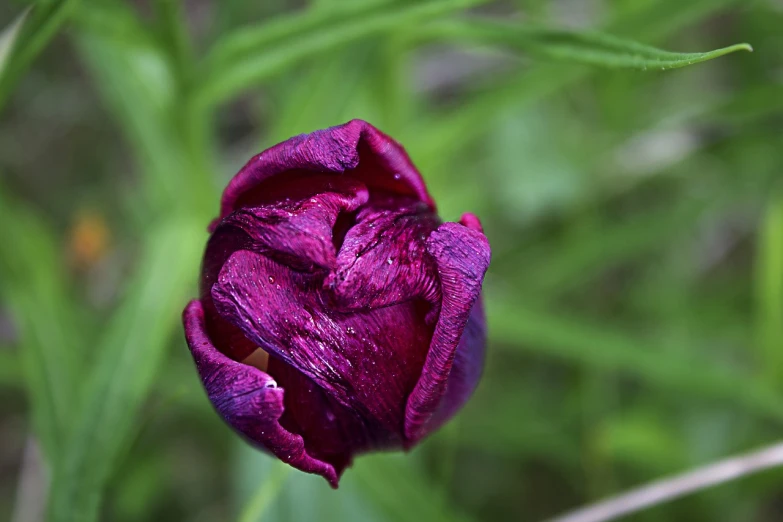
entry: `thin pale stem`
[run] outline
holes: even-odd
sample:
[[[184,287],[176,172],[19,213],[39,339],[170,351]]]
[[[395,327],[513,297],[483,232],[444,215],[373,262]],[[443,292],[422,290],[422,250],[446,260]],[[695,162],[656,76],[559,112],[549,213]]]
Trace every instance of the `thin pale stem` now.
[[[660,480],[589,506],[581,508],[549,520],[548,522],[603,522],[612,520],[719,484],[774,467],[783,465],[783,441],[757,451],[734,457],[730,457],[678,475]]]

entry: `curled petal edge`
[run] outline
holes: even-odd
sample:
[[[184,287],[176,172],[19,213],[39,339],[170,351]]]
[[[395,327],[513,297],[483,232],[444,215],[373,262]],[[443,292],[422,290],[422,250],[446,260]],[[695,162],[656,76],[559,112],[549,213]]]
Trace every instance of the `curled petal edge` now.
[[[453,364],[440,402],[430,419],[424,425],[421,432],[425,435],[438,429],[462,408],[476,389],[483,371],[486,345],[486,324],[482,300],[479,296],[472,309],[464,332],[456,349]]]
[[[332,465],[312,457],[307,453],[302,436],[286,431],[278,422],[283,413],[283,389],[278,386],[272,377],[257,368],[234,361],[220,353],[214,346],[206,332],[203,307],[200,301],[194,300],[189,303],[183,313],[186,338],[199,374],[212,404],[224,420],[235,430],[254,444],[267,450],[284,462],[302,471],[323,476],[334,489],[338,487],[339,476]]]
[[[406,406],[404,427],[407,447],[411,447],[428,433],[434,424],[440,424],[458,409],[457,405],[443,400],[448,388],[462,388],[458,383],[450,383],[458,349],[468,349],[462,342],[471,317],[483,331],[483,311],[480,304],[473,310],[480,298],[482,282],[490,261],[491,249],[477,218],[471,214],[465,214],[460,223],[444,223],[427,239],[427,250],[436,261],[442,292],[442,302],[438,320],[420,378],[409,397]],[[464,383],[471,388],[467,390],[455,390],[463,403],[476,383]],[[479,365],[483,364],[483,348],[477,361],[468,361]],[[458,359],[457,364],[466,364]],[[444,405],[446,410],[440,411]]]

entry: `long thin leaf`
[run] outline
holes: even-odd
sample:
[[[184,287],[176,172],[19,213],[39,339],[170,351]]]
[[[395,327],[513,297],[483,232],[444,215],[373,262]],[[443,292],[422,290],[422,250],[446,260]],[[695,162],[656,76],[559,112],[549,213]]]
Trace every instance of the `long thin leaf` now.
[[[21,29],[26,19],[29,12],[29,8],[21,14],[7,27],[0,33],[0,78],[2,78],[12,52],[17,40],[20,35]]]
[[[160,40],[172,65],[172,69],[181,89],[190,81],[194,64],[192,44],[185,22],[184,12],[181,0],[156,0],[154,4],[158,20]]]
[[[211,175],[201,159],[187,149],[184,142],[185,126],[177,117],[183,115],[178,104],[181,100],[177,93],[175,74],[163,51],[144,36],[144,29],[129,19],[125,24],[129,33],[133,26],[138,37],[133,40],[124,37],[114,41],[110,35],[96,34],[88,30],[77,39],[78,46],[99,86],[103,98],[116,117],[140,161],[144,176],[145,202],[158,212],[170,212],[172,206],[204,209],[212,199],[213,185]]]
[[[248,522],[295,522],[315,520],[326,522],[360,521],[365,522],[387,522],[373,508],[365,496],[358,491],[356,481],[351,479],[351,472],[346,473],[342,479],[338,491],[333,491],[322,477],[299,472],[278,460],[255,449],[226,431],[226,435],[233,438],[233,470],[232,491],[236,497],[236,503],[242,507],[240,516]],[[256,517],[258,510],[252,507],[259,495],[263,496],[265,505],[262,515]],[[282,474],[286,482],[283,488],[277,488]],[[250,516],[250,508],[255,512]]]
[[[103,491],[117,457],[132,429],[163,355],[163,351],[195,273],[203,233],[200,226],[194,227],[190,219],[161,225],[149,242],[147,250],[129,294],[109,325],[106,337],[99,347],[98,358],[86,380],[83,401],[80,409],[72,414],[75,422],[68,438],[61,468],[55,474],[49,509],[49,520],[53,522],[90,522],[96,519]]]
[[[425,520],[435,522],[459,521],[466,522],[470,520],[454,506],[447,503],[436,487],[416,468],[417,460],[408,456],[380,454],[365,457],[357,461],[352,470],[353,478],[361,490],[373,503],[387,520],[394,521]],[[406,499],[402,503],[399,499]]]
[[[650,342],[572,317],[565,318],[537,310],[528,309],[498,296],[488,299],[491,339],[510,351],[534,353],[602,371],[621,372],[635,377],[651,385],[660,386],[668,391],[687,392],[695,397],[717,400],[741,406],[771,419],[783,420],[783,413],[779,406],[780,400],[774,390],[759,383],[749,375],[694,357],[683,355],[687,350],[662,350]]]
[[[202,77],[207,79],[197,94],[197,105],[213,105],[257,84],[270,76],[306,58],[318,55],[342,45],[376,34],[400,28],[407,28],[414,24],[429,20],[485,2],[487,0],[430,0],[409,5],[389,8],[380,12],[370,11],[363,15],[311,31],[296,38],[286,39],[264,48],[242,60],[232,61],[226,64],[221,61],[217,67],[213,65],[202,72]]]
[[[663,206],[638,216],[633,216],[618,222],[604,221],[591,233],[584,233],[567,241],[548,240],[539,245],[526,246],[526,250],[519,267],[512,277],[516,284],[522,284],[526,290],[538,296],[553,298],[579,285],[592,280],[603,271],[664,248],[681,238],[684,231],[690,231],[707,205],[690,201],[684,204]]]
[[[487,127],[495,123],[495,116],[510,108],[527,107],[587,76],[591,70],[588,66],[566,67],[561,64],[541,63],[521,72],[516,72],[476,93],[460,106],[460,110],[444,115],[424,115],[417,118],[401,137],[408,147],[418,166],[425,172],[430,172],[441,166],[448,155],[442,152],[450,150],[462,150],[471,140],[485,132]],[[632,34],[636,38],[655,41],[688,24],[739,0],[693,0],[685,3],[680,0],[667,0],[650,4],[649,8],[641,9],[631,14],[620,16],[609,22],[603,29],[610,33],[622,35]]]
[[[322,30],[334,24],[355,16],[360,16],[379,11],[382,7],[392,4],[396,0],[368,0],[360,2],[339,3],[326,9],[309,9],[285,16],[279,16],[267,22],[240,28],[231,32],[215,43],[205,58],[207,68],[219,70],[238,60],[253,54],[260,54],[273,45],[278,45],[283,41],[290,41],[305,37],[312,32]]]
[[[423,34],[436,38],[444,38],[466,43],[495,46],[523,50],[547,58],[612,68],[657,69],[661,70],[679,68],[706,61],[740,50],[752,51],[751,45],[745,43],[737,44],[707,52],[681,53],[666,51],[634,41],[599,32],[577,32],[518,24],[471,19],[443,22],[435,25]]]
[[[6,299],[20,333],[19,353],[30,400],[34,426],[51,464],[61,454],[62,440],[73,404],[74,374],[74,361],[78,357],[76,348],[77,324],[73,316],[75,309],[65,283],[66,277],[62,269],[62,256],[54,236],[32,211],[8,197],[0,189],[0,234],[3,238],[3,246],[0,250],[0,293]]]
[[[757,265],[757,282],[756,289],[758,308],[758,336],[759,360],[767,382],[780,388],[783,369],[783,197],[777,195],[769,204],[761,225],[759,241]]]
[[[44,49],[73,11],[80,0],[60,0],[36,6],[32,14],[27,20],[10,56],[6,67],[0,78],[0,109],[4,105],[17,82],[32,62]]]
[[[273,468],[271,472],[259,486],[257,490],[243,509],[238,519],[238,522],[257,522],[262,519],[271,504],[275,499],[285,483],[292,468],[283,462],[278,461],[273,463]]]
[[[280,85],[281,101],[276,108],[276,116],[263,145],[268,145],[316,128],[325,128],[337,121],[346,121],[352,118],[363,118],[361,103],[362,96],[367,84],[367,68],[377,55],[376,48],[366,48],[345,50],[338,59],[323,60],[297,75],[294,82],[288,74],[274,84]]]

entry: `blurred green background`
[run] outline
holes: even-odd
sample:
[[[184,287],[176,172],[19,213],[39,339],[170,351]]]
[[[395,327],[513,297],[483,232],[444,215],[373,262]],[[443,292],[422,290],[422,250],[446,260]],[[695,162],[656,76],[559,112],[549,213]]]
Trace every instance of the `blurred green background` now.
[[[776,0],[356,0],[40,1],[4,0],[1,4],[0,95],[0,519],[18,521],[429,521],[541,520],[662,476],[775,442],[783,431],[783,4]],[[183,338],[179,314],[196,289],[198,264],[222,186],[251,155],[292,135],[352,120],[363,117],[405,144],[448,220],[470,210],[481,217],[494,251],[485,289],[489,321],[488,360],[481,386],[461,415],[411,453],[359,457],[335,493],[323,479],[292,471],[244,445],[219,419],[204,396]],[[643,511],[630,521],[783,521],[783,470],[773,470]],[[677,51],[705,51],[748,41],[755,49],[670,71],[667,64],[686,65],[699,57],[665,55],[594,34],[594,30]],[[511,23],[504,31],[485,30],[472,17]]]

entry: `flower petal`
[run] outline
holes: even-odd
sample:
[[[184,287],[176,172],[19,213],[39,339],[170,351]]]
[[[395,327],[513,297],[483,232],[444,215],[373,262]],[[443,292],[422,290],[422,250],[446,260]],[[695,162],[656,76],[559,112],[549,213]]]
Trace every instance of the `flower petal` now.
[[[279,422],[284,410],[283,404],[284,392],[268,374],[256,368],[233,361],[219,352],[213,345],[205,330],[204,311],[200,301],[195,300],[188,305],[183,314],[186,338],[201,378],[213,406],[229,425],[252,442],[268,450],[281,460],[302,471],[322,475],[336,489],[338,482],[338,474],[332,465],[312,457],[307,453],[302,437],[284,429]]]
[[[249,340],[301,372],[347,408],[353,409],[365,422],[377,441],[390,440],[390,433],[401,439],[406,399],[420,374],[433,329],[426,324],[419,303],[408,302],[375,310],[343,313],[334,308],[330,293],[323,289],[323,276],[291,270],[273,260],[254,252],[238,251],[233,254],[225,264],[212,291],[212,298],[217,310],[222,317],[242,330]]]
[[[439,298],[436,268],[431,256],[426,252],[426,238],[441,224],[437,217],[421,202],[399,208],[388,209],[381,205],[368,205],[358,213],[355,225],[348,231],[337,257],[337,269],[327,277],[325,284],[333,291],[342,310],[354,310],[378,308],[416,299],[434,302]]]
[[[460,345],[476,302],[480,295],[483,278],[490,261],[490,246],[477,223],[463,217],[463,224],[445,223],[431,234],[427,242],[428,250],[437,263],[442,295],[441,309],[421,376],[407,402],[405,418],[405,433],[409,447],[423,437],[443,401],[448,388],[452,386],[450,381]],[[473,333],[470,329],[467,333],[469,343]],[[456,380],[466,376],[455,375]],[[436,423],[445,420],[436,418]]]
[[[246,339],[241,330],[219,317],[212,302],[211,290],[226,260],[237,250],[249,250],[263,253],[289,266],[302,270],[324,269],[335,266],[335,244],[343,241],[339,224],[345,219],[349,225],[353,220],[352,212],[368,199],[367,188],[360,182],[351,178],[330,176],[313,176],[307,184],[289,192],[291,196],[261,207],[242,208],[224,219],[209,239],[202,267],[201,298],[206,314],[207,329],[219,350],[233,359],[241,361],[258,347]]]
[[[452,367],[446,385],[442,400],[428,422],[424,425],[423,432],[428,433],[435,430],[457,413],[467,401],[474,392],[483,371],[486,342],[486,323],[481,296],[472,307],[472,309],[466,326],[456,350]]]
[[[372,430],[356,412],[342,405],[302,373],[278,358],[270,357],[268,371],[285,390],[284,401],[285,410],[279,422],[286,429],[303,437],[307,452],[314,457],[332,464],[339,476],[345,468],[351,464],[354,455],[376,448],[388,447],[394,445],[389,441],[378,439],[383,435],[376,430]]]
[[[340,214],[353,212],[368,200],[369,196],[366,186],[356,180],[331,176],[324,176],[308,181],[308,186],[316,185],[320,191],[302,199],[287,199],[257,207],[247,207],[239,209],[223,220],[215,234],[220,234],[223,227],[234,227],[243,230],[251,240],[247,248],[270,256],[288,265],[301,270],[328,269],[334,267],[336,256],[333,231]]]
[[[436,206],[428,193],[423,180],[401,145],[368,123],[361,120],[352,120],[346,124],[294,137],[265,151],[251,159],[230,182],[223,193],[220,216],[209,227],[212,232],[221,220],[242,206],[248,206],[256,195],[267,192],[265,185],[274,177],[286,172],[296,177],[318,172],[345,173],[365,183],[369,188],[418,198],[434,210]]]

